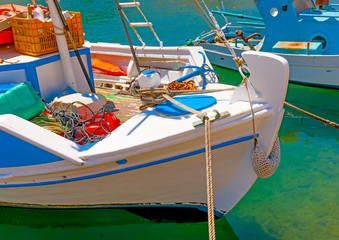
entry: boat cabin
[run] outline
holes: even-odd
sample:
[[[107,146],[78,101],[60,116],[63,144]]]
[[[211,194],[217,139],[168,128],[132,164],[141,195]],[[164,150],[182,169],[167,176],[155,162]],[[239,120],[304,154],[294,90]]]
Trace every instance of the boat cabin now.
[[[264,42],[261,51],[275,52],[278,48],[278,52],[283,53],[295,53],[290,48],[280,49],[275,45],[280,42],[296,42],[311,43],[316,42],[321,44],[321,51],[318,50],[319,46],[314,46],[315,50],[313,52],[308,52],[310,54],[334,55],[339,53],[339,46],[336,42],[339,34],[339,11],[330,5],[325,8],[321,5],[317,8],[312,0],[256,0],[256,4],[266,26],[266,33]],[[303,51],[296,53],[299,54],[307,54],[307,49],[306,47]],[[319,5],[318,0],[316,5]]]

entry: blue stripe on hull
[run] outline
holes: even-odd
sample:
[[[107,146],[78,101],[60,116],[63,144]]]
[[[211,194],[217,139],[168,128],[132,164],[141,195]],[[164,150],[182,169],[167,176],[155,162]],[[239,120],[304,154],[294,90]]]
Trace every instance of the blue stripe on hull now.
[[[0,185],[0,188],[27,187],[34,186],[39,186],[57,184],[70,182],[83,180],[101,177],[120,173],[148,167],[164,163],[169,162],[188,157],[196,155],[205,152],[205,147],[197,150],[182,154],[170,157],[139,165],[110,171],[96,174],[69,179],[65,179],[53,181],[36,183],[13,184],[4,185]],[[211,147],[213,151],[214,150],[232,145],[243,142],[253,139],[253,135],[246,136],[236,139],[218,144]]]

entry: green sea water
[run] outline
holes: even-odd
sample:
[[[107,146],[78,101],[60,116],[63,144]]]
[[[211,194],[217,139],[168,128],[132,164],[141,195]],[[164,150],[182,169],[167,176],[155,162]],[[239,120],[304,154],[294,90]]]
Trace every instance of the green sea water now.
[[[223,218],[216,221],[217,239],[265,240],[278,239],[293,239],[330,240],[339,239],[339,131],[287,107],[279,135],[281,146],[281,163],[276,173],[268,179],[259,179],[241,201]],[[191,222],[181,222],[170,220],[146,218],[129,211],[116,209],[71,210],[40,210],[9,208],[0,208],[0,239],[128,239],[208,239],[207,221]],[[187,39],[192,38],[209,29],[190,1],[186,0],[162,1],[157,0],[149,1],[141,0],[141,7],[165,46],[183,45]],[[128,44],[113,0],[61,0],[62,10],[81,11],[86,40],[94,42],[112,42]],[[289,84],[286,101],[319,116],[339,123],[339,90],[334,90]],[[252,0],[240,0],[236,1],[223,1],[227,11],[241,10],[241,13],[258,15]],[[238,73],[214,66],[221,76],[222,82],[238,85],[241,79]],[[140,33],[147,45],[156,45],[157,42],[150,31],[143,29]],[[143,21],[133,9],[127,9],[126,12],[131,21]],[[27,0],[0,0],[0,3],[28,4]],[[220,1],[205,0],[210,9],[221,5]],[[131,34],[133,43],[140,45],[136,37]],[[187,217],[178,212],[178,219]],[[38,4],[45,4],[44,1],[37,1]]]

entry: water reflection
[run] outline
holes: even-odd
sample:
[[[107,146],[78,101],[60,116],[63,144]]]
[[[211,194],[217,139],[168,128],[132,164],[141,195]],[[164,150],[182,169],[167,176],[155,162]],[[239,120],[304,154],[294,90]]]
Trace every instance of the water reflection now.
[[[208,239],[208,225],[205,219],[207,214],[201,215],[191,210],[165,210],[161,208],[139,210],[141,209],[111,209],[107,208],[101,209],[80,209],[72,210],[60,209],[56,210],[40,209],[29,209],[10,207],[0,207],[0,239],[12,240],[21,239],[33,239],[37,240],[42,239],[54,239],[58,240],[63,239],[81,240],[90,239],[151,239]],[[223,239],[234,240],[238,239],[226,219],[227,218],[216,219],[216,232],[218,239]],[[203,221],[197,221],[199,219]]]

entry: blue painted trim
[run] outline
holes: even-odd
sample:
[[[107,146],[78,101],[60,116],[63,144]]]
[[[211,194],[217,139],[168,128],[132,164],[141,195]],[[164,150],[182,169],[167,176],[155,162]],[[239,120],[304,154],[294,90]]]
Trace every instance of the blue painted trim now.
[[[0,130],[0,145],[2,148],[0,162],[0,175],[4,174],[2,168],[9,168],[14,169],[17,167],[27,167],[29,166],[37,168],[39,167],[39,165],[58,162],[65,160],[61,158],[38,147],[33,145],[10,134]]]
[[[41,96],[41,91],[40,87],[36,70],[36,67],[28,67],[28,66],[25,68],[26,80],[30,82],[35,91],[37,91]]]
[[[125,159],[120,160],[116,161],[116,164],[121,165],[123,165],[127,163],[128,161]]]
[[[26,80],[30,82],[35,90],[40,93],[40,88],[36,70],[37,67],[51,63],[60,60],[60,55],[56,53],[54,55],[41,58],[31,62],[19,63],[14,64],[2,65],[0,67],[0,72],[18,70],[24,70],[26,75]],[[78,49],[79,54],[82,55],[86,55],[90,74],[90,79],[94,87],[94,80],[91,63],[90,49],[88,48],[80,48],[82,49]],[[70,57],[75,57],[76,55],[73,49],[70,52]]]
[[[127,167],[123,169],[119,169],[101,173],[69,179],[58,180],[46,182],[34,183],[16,184],[0,185],[0,188],[8,188],[21,187],[40,186],[56,184],[83,180],[111,175],[134,170],[148,167],[169,162],[199,154],[204,153],[206,148],[202,148],[197,150],[182,154],[170,157],[143,164],[137,165],[138,166]],[[214,150],[232,145],[253,139],[253,135],[243,137],[211,146],[211,149]]]
[[[93,71],[90,70],[92,69],[91,58],[90,49],[88,48],[85,54],[86,54],[87,58],[87,62],[89,71],[89,74],[90,80],[94,89],[95,89],[94,78]]]

